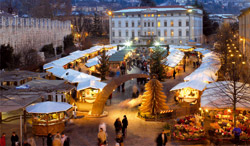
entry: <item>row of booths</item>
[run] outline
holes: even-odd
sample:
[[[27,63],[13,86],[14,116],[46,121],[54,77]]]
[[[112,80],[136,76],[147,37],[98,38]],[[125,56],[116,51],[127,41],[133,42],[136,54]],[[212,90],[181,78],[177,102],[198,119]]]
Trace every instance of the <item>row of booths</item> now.
[[[175,96],[175,100],[179,102],[186,102],[190,103],[195,104],[199,101],[202,94],[208,84],[211,83],[216,82],[218,78],[218,72],[221,66],[220,58],[219,58],[218,54],[215,53],[207,49],[201,48],[197,48],[195,49],[191,47],[183,47],[182,46],[180,50],[177,51],[181,51],[185,50],[185,52],[193,51],[197,52],[198,56],[203,56],[201,65],[193,72],[189,75],[184,78],[184,82],[178,84],[170,90],[170,91],[174,92]],[[184,61],[183,57],[184,53],[183,56],[179,55],[183,60],[181,61]]]

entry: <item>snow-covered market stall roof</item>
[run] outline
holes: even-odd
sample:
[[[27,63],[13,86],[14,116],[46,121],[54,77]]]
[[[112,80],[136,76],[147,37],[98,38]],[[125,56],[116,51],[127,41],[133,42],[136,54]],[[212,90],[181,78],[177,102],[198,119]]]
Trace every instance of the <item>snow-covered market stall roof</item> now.
[[[184,78],[185,81],[194,80],[198,80],[206,82],[215,82],[218,78],[218,76],[216,74],[220,68],[221,67],[221,63],[219,58],[218,55],[212,52],[208,53],[206,53],[202,59],[202,63],[200,67],[193,72],[188,76]]]
[[[29,113],[35,113],[46,114],[60,112],[66,111],[70,109],[71,107],[72,109],[72,105],[69,104],[64,102],[56,102],[46,101],[48,102],[43,102],[30,105],[26,108],[26,111]]]
[[[93,80],[85,80],[87,81],[80,82],[77,87],[77,91],[82,90],[89,88],[98,89],[103,89],[106,85],[106,83],[101,82]]]
[[[179,90],[185,88],[190,88],[195,89],[201,91],[203,91],[206,87],[208,84],[204,82],[197,80],[190,80],[192,81],[184,82],[178,84],[169,91]]]
[[[191,46],[187,46],[177,45],[169,45],[169,48],[172,49],[178,49],[182,51],[191,51],[195,49]]]
[[[162,62],[166,65],[170,67],[174,67],[178,65],[180,63],[184,56],[184,53],[177,49],[170,48],[170,55],[167,56]]]
[[[249,99],[250,97],[250,88],[249,84],[245,84],[238,82],[235,84],[234,85],[232,81],[218,81],[220,82],[215,82],[208,85],[206,89],[203,93],[201,97],[201,107],[205,109],[216,109],[233,108],[232,105],[232,100],[234,87],[235,88],[239,89],[236,91],[238,92],[237,96],[240,97],[241,97],[242,100],[239,100],[238,101],[236,104],[237,109],[241,109],[243,110],[250,109],[250,101],[242,99]]]

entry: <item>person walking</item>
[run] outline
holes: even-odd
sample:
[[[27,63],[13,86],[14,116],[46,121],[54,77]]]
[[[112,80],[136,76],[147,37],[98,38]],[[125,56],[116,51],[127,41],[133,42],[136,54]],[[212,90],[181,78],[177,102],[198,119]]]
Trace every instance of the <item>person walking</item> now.
[[[136,85],[134,84],[132,89],[133,91],[132,96],[133,98],[137,98],[138,89]]]
[[[107,137],[105,132],[104,132],[103,128],[100,128],[98,135],[98,145],[101,146],[105,146],[106,144]]]
[[[116,139],[116,145],[114,146],[124,146],[123,142],[123,138],[121,134],[122,133],[117,134],[115,141]]]
[[[114,124],[115,128],[116,134],[118,134],[122,128],[122,124],[120,118],[117,118]]]
[[[128,121],[126,115],[124,115],[124,117],[122,121],[122,131],[123,137],[125,137],[127,132]]]
[[[53,146],[61,146],[61,136],[57,134],[54,136],[53,142]]]
[[[19,137],[17,136],[15,132],[13,132],[11,138],[11,146],[15,146],[18,145]]]
[[[52,146],[53,137],[51,133],[49,133],[47,137],[47,146]]]
[[[241,130],[237,125],[233,130],[232,132],[233,132],[235,139],[235,144],[238,146],[240,142],[240,135],[242,131]]]
[[[162,133],[159,134],[156,140],[157,146],[165,146],[167,142],[167,137],[165,133],[164,132],[163,130]]]
[[[27,141],[31,146],[36,146],[36,144],[35,140],[33,136],[32,136],[28,138]]]
[[[70,146],[70,140],[68,136],[66,136],[63,132],[61,135],[61,146]]]
[[[183,69],[185,73],[185,69],[186,65],[184,62]]]
[[[6,135],[7,134],[3,133],[0,139],[0,146],[6,146]]]
[[[173,73],[173,77],[175,80],[176,73],[175,69]]]

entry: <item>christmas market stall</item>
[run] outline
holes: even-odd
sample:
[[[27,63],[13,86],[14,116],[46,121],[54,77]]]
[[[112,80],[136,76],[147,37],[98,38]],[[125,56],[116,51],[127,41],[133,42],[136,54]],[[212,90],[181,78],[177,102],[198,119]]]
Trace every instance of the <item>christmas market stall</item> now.
[[[175,100],[179,102],[184,102],[193,103],[193,104],[197,103],[198,99],[200,99],[200,97],[205,88],[206,88],[207,84],[207,83],[197,80],[190,80],[192,81],[184,82],[178,84],[169,91],[175,91]]]
[[[83,82],[78,83],[77,90],[79,94],[78,99],[79,97],[79,101],[83,102],[92,103],[95,101],[96,96],[106,85],[106,83],[101,82],[93,80],[87,80]]]
[[[26,110],[28,113],[32,114],[32,133],[35,135],[43,136],[47,136],[50,132],[52,135],[57,133],[58,132],[63,132],[65,127],[65,123],[72,115],[72,105],[62,102],[54,102],[46,101],[48,102],[44,102],[33,104],[27,107]]]
[[[211,121],[210,126],[212,131],[215,133],[216,137],[222,141],[228,141],[232,140],[234,136],[233,131],[235,125],[240,128],[242,132],[240,138],[243,141],[250,141],[250,101],[248,100],[250,96],[250,91],[249,84],[239,83],[241,82],[225,81],[220,81],[213,83],[209,84],[201,97],[201,112],[204,117]],[[236,98],[236,101],[232,100]],[[234,114],[234,108],[236,109]],[[235,113],[235,119],[233,118]]]
[[[183,52],[191,52],[195,49],[193,47],[189,46],[173,45],[169,45],[170,49],[177,49]]]
[[[173,73],[175,69],[177,73],[178,72],[182,70],[183,70],[182,62],[184,55],[184,53],[177,49],[171,49],[169,50],[170,54],[163,60],[161,61],[166,65],[165,68],[167,75],[167,77],[169,77],[173,76]]]

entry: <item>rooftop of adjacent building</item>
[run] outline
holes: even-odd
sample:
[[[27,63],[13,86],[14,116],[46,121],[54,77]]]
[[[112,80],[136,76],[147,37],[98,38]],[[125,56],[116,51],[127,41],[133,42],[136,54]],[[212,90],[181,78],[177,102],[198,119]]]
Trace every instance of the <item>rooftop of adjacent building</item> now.
[[[243,10],[242,8],[241,13],[238,17],[240,17],[250,12],[250,7],[244,9]]]
[[[186,11],[190,9],[194,10],[198,10],[201,11],[201,9],[193,7],[194,6],[158,6],[154,7],[130,7],[116,11],[113,12],[115,13],[119,13],[134,12],[140,12],[148,10],[153,11]]]
[[[21,70],[23,71],[17,70],[13,71],[0,71],[0,82],[7,81],[18,81],[26,79],[30,77],[42,77],[46,76],[47,73],[40,73],[28,71]]]

